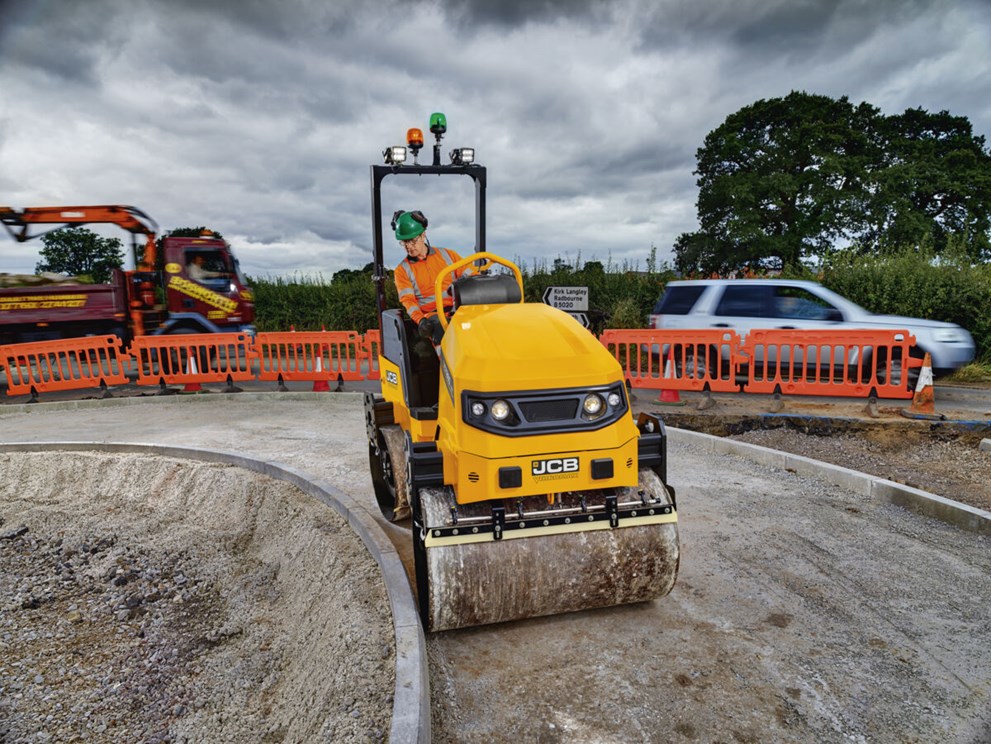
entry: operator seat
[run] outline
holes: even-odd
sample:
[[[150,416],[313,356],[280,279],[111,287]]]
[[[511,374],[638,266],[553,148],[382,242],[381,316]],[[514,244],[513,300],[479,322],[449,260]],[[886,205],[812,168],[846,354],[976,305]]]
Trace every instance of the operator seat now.
[[[484,274],[480,275],[465,275],[452,283],[454,303],[455,309],[463,305],[502,304],[519,303],[522,299],[520,288],[514,276],[506,274]]]

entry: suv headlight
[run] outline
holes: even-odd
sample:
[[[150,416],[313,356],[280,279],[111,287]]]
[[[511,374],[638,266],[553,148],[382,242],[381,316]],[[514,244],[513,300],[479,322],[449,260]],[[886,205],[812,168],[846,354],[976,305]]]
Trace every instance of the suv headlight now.
[[[958,329],[938,329],[933,332],[933,336],[934,340],[943,343],[955,343],[962,342],[966,340],[964,333]]]

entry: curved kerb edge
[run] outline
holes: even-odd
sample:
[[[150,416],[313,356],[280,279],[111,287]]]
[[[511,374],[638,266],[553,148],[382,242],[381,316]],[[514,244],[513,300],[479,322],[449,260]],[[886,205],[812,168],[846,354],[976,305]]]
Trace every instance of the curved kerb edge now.
[[[672,441],[682,441],[694,444],[712,452],[739,455],[759,463],[782,469],[787,469],[801,475],[812,475],[865,496],[879,498],[919,514],[940,520],[956,527],[982,535],[991,536],[991,513],[915,488],[824,462],[748,443],[668,426],[667,431]]]
[[[394,701],[389,741],[395,744],[404,742],[427,744],[431,737],[429,703],[430,699],[425,640],[406,573],[398,554],[390,541],[368,512],[347,495],[328,482],[314,479],[303,472],[288,466],[215,450],[130,443],[52,442],[0,443],[0,452],[48,452],[52,450],[93,452],[154,454],[168,457],[231,465],[287,482],[332,508],[344,517],[381,568],[390,603],[395,633],[396,659]]]

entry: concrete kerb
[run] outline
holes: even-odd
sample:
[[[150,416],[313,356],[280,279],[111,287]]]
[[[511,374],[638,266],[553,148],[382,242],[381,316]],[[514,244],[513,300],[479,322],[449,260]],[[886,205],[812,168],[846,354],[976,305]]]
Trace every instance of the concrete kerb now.
[[[127,443],[65,442],[0,443],[0,452],[50,452],[54,449],[65,451],[154,454],[169,457],[230,465],[290,483],[340,513],[354,530],[381,568],[393,619],[396,649],[395,690],[389,741],[424,744],[430,741],[430,697],[425,640],[408,579],[400,558],[391,542],[365,508],[327,482],[311,478],[301,471],[288,466],[222,451],[157,445]]]
[[[991,513],[912,487],[813,459],[735,440],[673,427],[666,427],[668,434],[672,441],[685,441],[713,452],[742,456],[762,464],[803,475],[812,475],[865,496],[881,499],[924,516],[937,519],[959,528],[984,535],[991,535]]]
[[[58,401],[40,401],[36,403],[10,403],[0,404],[0,415],[7,413],[26,413],[57,410],[71,410],[82,409],[95,405],[105,407],[156,404],[163,405],[193,404],[217,401],[226,397],[239,401],[264,400],[323,400],[337,396],[349,396],[362,394],[354,391],[344,391],[339,393],[287,392],[250,392],[230,393],[218,390],[206,392],[187,394],[178,393],[164,396],[153,394],[115,397],[104,399],[89,399]]]

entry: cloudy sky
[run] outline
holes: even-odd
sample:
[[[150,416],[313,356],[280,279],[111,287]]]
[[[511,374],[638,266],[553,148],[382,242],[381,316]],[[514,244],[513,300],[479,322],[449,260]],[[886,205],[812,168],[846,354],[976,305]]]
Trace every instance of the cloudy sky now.
[[[489,250],[527,263],[579,259],[645,266],[652,244],[664,262],[678,233],[696,229],[694,155],[705,135],[741,106],[796,90],[870,102],[889,115],[913,106],[968,116],[977,133],[991,138],[991,2],[984,0],[504,0],[383,1],[269,0],[0,0],[0,203],[11,207],[131,203],[149,213],[163,230],[205,224],[225,234],[251,276],[323,274],[368,263],[371,239],[369,164],[380,162],[385,145],[402,143],[408,127],[426,128],[431,111],[445,112],[449,125],[442,151],[469,144],[488,168]],[[428,214],[432,242],[471,252],[473,204],[469,179],[387,179],[384,210],[420,208]],[[33,271],[40,242],[18,244],[0,232],[0,271]],[[386,262],[398,262],[401,250],[389,241]]]

